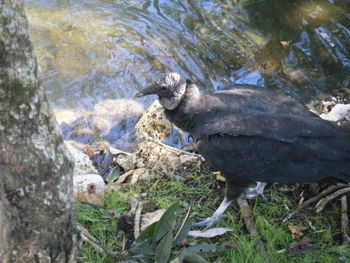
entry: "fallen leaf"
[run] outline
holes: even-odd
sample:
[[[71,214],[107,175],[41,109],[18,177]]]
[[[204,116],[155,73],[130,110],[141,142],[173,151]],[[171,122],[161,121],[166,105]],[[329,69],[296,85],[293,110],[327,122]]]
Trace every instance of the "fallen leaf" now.
[[[150,225],[155,222],[159,221],[161,217],[164,213],[167,210],[163,209],[160,209],[149,213],[147,213],[142,216],[141,225],[141,231],[143,231]]]
[[[233,248],[235,249],[239,247],[233,242],[234,241],[228,240],[224,242],[221,244],[222,249],[223,248]]]
[[[4,126],[0,124],[0,131],[2,131],[6,128]]]
[[[275,252],[278,254],[282,254],[286,252],[288,250],[284,249],[282,249]]]
[[[300,226],[288,225],[288,227],[292,233],[293,240],[294,239],[299,239],[302,235],[303,237],[303,231],[307,229],[307,227]]]
[[[201,237],[210,238],[225,234],[226,232],[233,231],[233,229],[229,228],[217,227],[219,228],[213,228],[201,231],[189,231],[188,235],[194,237]]]
[[[319,248],[319,246],[311,243],[312,242],[308,239],[303,240],[294,242],[292,242],[289,246],[290,250],[289,256],[296,256],[301,254],[305,251],[311,251],[318,250]]]
[[[280,42],[284,48],[286,48],[290,46],[291,42],[292,41],[280,41]]]
[[[213,172],[213,175],[216,176],[216,180],[219,181],[225,182],[225,180],[226,182],[225,177],[222,176],[220,171],[216,171],[218,172]]]
[[[120,176],[116,182],[116,184],[120,184],[125,182],[127,178],[128,177],[132,175],[133,174],[133,170],[129,171]]]

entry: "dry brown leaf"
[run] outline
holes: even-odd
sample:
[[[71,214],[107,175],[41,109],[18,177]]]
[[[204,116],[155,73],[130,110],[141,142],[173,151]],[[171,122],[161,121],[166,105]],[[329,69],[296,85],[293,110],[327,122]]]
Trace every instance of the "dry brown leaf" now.
[[[233,242],[234,241],[228,240],[226,241],[221,244],[222,249],[223,248],[231,248],[235,249],[239,247]]]
[[[301,254],[305,251],[311,251],[318,250],[319,248],[319,246],[311,243],[312,242],[308,239],[303,240],[294,242],[292,242],[289,246],[290,250],[289,256],[296,256]]]
[[[302,235],[303,237],[303,230],[304,232],[307,228],[308,227],[298,226],[292,225],[288,225],[288,227],[290,230],[292,234],[293,239],[299,239]]]
[[[141,231],[145,230],[148,226],[155,222],[160,220],[161,216],[163,215],[166,210],[164,209],[160,209],[158,210],[144,214],[142,217],[141,224]]]
[[[284,48],[286,48],[290,46],[291,42],[292,41],[280,41],[280,42]]]

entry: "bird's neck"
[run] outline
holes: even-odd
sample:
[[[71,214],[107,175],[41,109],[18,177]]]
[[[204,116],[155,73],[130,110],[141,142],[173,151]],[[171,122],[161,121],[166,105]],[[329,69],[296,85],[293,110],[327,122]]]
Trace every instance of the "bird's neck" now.
[[[195,124],[194,122],[195,118],[194,117],[198,112],[199,107],[202,95],[197,86],[191,84],[187,86],[186,91],[180,103],[175,109],[171,110],[165,110],[165,113],[168,119],[173,123],[179,128],[187,132],[191,132],[192,128]]]

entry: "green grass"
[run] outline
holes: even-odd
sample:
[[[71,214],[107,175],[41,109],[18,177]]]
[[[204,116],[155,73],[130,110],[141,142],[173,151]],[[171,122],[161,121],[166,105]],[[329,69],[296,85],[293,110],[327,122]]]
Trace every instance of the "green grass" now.
[[[115,192],[107,192],[105,198],[105,204],[104,208],[94,208],[85,204],[76,204],[77,215],[79,223],[88,229],[89,233],[100,241],[100,244],[112,251],[120,249],[123,237],[118,232],[118,221],[112,218],[108,210],[114,210],[119,213],[125,213],[130,209],[127,199]],[[84,243],[80,254],[79,262],[99,263],[106,262],[112,262],[108,256],[96,253],[94,249],[91,245]]]
[[[341,246],[340,217],[339,202],[335,202],[327,207],[321,214],[315,214],[312,207],[307,208],[290,221],[282,224],[282,220],[289,212],[297,207],[301,191],[307,189],[307,186],[295,187],[293,192],[279,193],[273,185],[267,191],[268,204],[258,200],[251,200],[250,203],[256,226],[264,243],[266,252],[262,253],[256,250],[254,240],[247,234],[243,219],[237,211],[230,207],[224,214],[228,216],[217,225],[234,229],[220,237],[210,239],[200,238],[189,240],[198,244],[221,244],[226,241],[231,240],[238,248],[226,248],[224,254],[218,257],[215,262],[232,263],[325,263],[350,262],[350,248]],[[85,205],[77,205],[78,216],[79,222],[85,226],[91,234],[100,240],[102,245],[113,251],[121,251],[122,236],[118,229],[118,220],[107,218],[107,210],[116,210],[121,213],[126,213],[129,208],[127,198],[121,196],[135,195],[144,196],[141,200],[145,201],[144,212],[153,211],[154,209],[167,208],[176,201],[180,201],[183,208],[180,214],[184,215],[191,204],[192,208],[191,217],[206,217],[210,216],[222,200],[224,193],[223,184],[216,181],[214,176],[196,171],[188,171],[184,176],[187,181],[170,180],[166,178],[157,178],[148,188],[144,186],[129,186],[126,190],[107,193],[105,209],[95,209]],[[288,226],[290,224],[308,227],[304,232],[302,239],[309,239],[321,248],[314,251],[306,251],[297,256],[289,256],[289,244],[294,241]],[[81,253],[80,262],[113,262],[106,256],[96,253],[90,245],[84,244]],[[319,231],[315,231],[310,228],[309,223]],[[281,253],[285,248],[286,252]]]

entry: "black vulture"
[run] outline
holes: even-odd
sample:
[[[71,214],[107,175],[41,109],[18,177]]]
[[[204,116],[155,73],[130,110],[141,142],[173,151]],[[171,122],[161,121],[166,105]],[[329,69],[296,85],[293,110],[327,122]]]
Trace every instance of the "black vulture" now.
[[[287,184],[318,181],[330,177],[346,182],[350,182],[350,128],[340,127],[328,121],[323,120],[317,115],[311,112],[296,100],[280,93],[253,85],[233,85],[231,89],[208,93],[201,93],[196,85],[176,73],[168,73],[134,96],[139,97],[152,94],[158,95],[160,104],[165,108],[165,115],[176,126],[192,135],[196,141],[198,152],[216,169],[222,172],[226,180],[226,187],[225,198],[213,216],[202,221],[196,226],[209,226],[217,222],[222,214],[232,201],[239,197],[252,182],[260,181],[270,183],[283,183]]]

